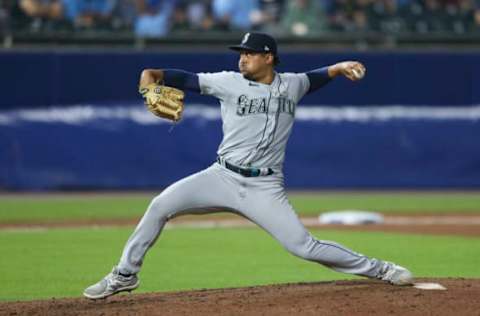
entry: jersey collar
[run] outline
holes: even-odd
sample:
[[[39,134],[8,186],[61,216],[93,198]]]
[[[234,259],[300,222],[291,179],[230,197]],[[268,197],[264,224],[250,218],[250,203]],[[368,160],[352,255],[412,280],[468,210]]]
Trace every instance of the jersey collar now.
[[[250,80],[248,79],[244,79],[248,81],[249,86],[253,86],[264,87],[271,89],[275,87],[278,84],[279,78],[278,72],[274,71],[274,80],[269,84],[267,84]]]

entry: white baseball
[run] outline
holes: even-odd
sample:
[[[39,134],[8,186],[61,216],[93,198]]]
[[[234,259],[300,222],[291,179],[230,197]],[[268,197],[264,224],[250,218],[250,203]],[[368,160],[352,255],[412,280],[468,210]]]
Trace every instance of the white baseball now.
[[[357,69],[353,68],[351,69],[353,74],[356,79],[362,79],[364,77],[365,73],[362,69]]]

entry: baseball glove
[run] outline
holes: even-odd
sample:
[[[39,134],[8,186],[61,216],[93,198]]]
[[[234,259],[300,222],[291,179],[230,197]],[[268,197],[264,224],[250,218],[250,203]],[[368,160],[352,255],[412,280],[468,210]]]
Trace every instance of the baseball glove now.
[[[139,87],[139,92],[145,100],[145,104],[150,112],[159,117],[167,119],[176,122],[181,119],[184,106],[184,92],[178,89],[153,83],[152,83],[144,87]]]

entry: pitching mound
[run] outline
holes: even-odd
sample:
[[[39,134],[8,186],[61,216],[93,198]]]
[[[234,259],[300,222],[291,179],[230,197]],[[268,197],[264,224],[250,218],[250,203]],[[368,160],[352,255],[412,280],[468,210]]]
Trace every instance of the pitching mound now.
[[[118,295],[105,300],[93,301],[81,298],[69,299],[54,299],[38,301],[0,303],[0,315],[190,315],[364,315],[478,315],[480,308],[480,280],[464,279],[420,279],[419,282],[435,282],[444,285],[448,290],[422,290],[411,287],[397,287],[370,280],[326,282],[276,285],[228,289],[188,291],[184,292]]]

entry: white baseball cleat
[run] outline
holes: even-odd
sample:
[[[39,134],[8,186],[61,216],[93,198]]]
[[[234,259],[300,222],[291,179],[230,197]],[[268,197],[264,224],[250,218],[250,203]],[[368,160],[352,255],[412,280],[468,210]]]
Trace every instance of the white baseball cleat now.
[[[379,274],[377,278],[381,280],[386,281],[393,285],[413,285],[414,279],[412,273],[407,269],[403,267],[390,262],[385,262],[385,263]]]
[[[110,273],[99,282],[85,289],[83,293],[84,296],[90,299],[102,299],[121,292],[126,291],[131,291],[135,289],[139,286],[139,281],[138,277],[134,274],[129,276],[120,275],[118,270],[115,266]]]

